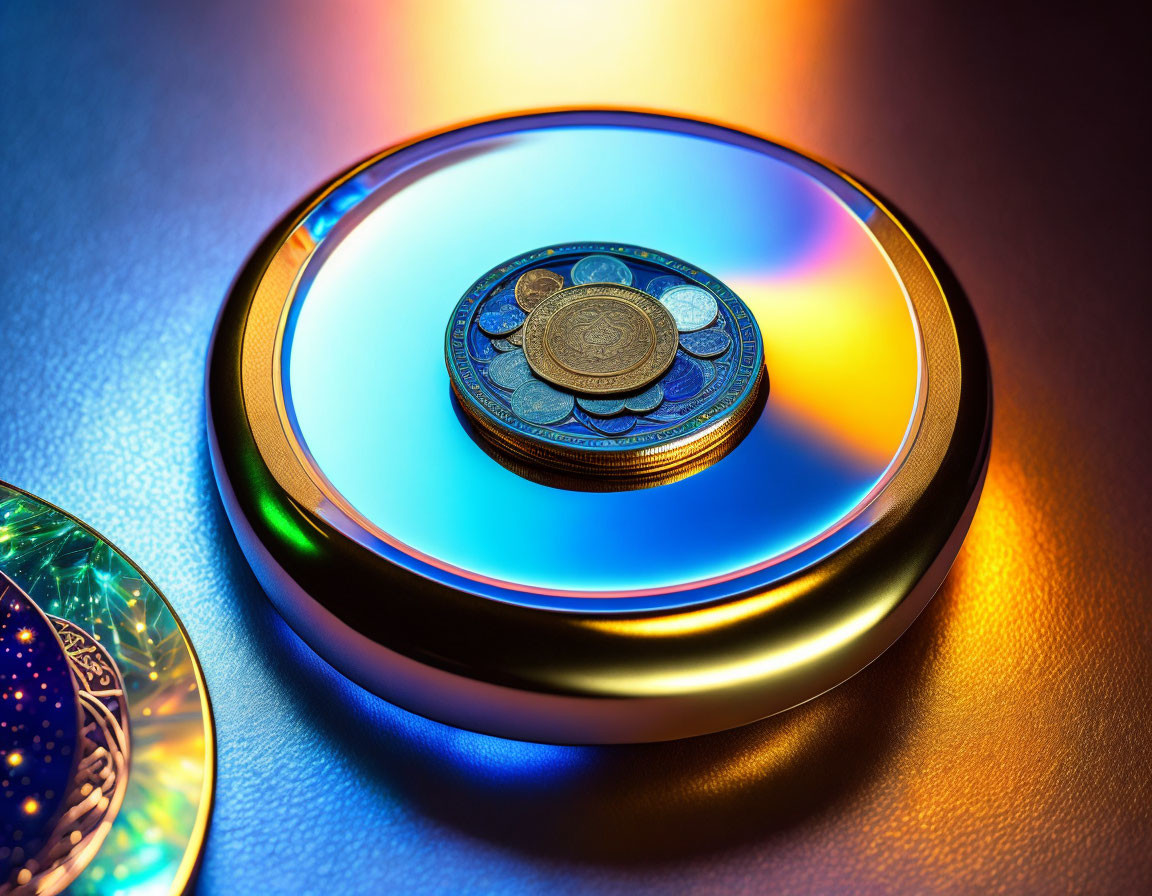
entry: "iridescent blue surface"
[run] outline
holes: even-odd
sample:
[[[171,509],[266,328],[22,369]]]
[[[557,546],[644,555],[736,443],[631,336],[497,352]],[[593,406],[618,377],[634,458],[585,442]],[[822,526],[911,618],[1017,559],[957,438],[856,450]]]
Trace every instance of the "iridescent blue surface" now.
[[[352,222],[335,224],[302,279],[285,348],[285,391],[299,436],[322,474],[350,505],[390,540],[380,550],[404,563],[407,550],[431,559],[421,572],[449,569],[454,584],[484,577],[534,589],[591,593],[645,592],[731,578],[756,567],[760,584],[824,556],[853,534],[850,526],[831,532],[858,508],[896,459],[915,408],[918,369],[908,367],[898,393],[887,390],[880,400],[903,402],[902,420],[879,450],[857,450],[854,439],[821,426],[843,400],[839,395],[808,397],[805,391],[848,353],[860,353],[862,363],[853,376],[866,381],[889,346],[865,344],[867,333],[838,329],[829,303],[846,299],[814,284],[840,257],[875,266],[886,264],[857,213],[871,207],[840,182],[835,192],[813,176],[811,164],[755,140],[743,145],[667,130],[601,126],[556,126],[502,133],[481,126],[467,140],[450,136],[409,148],[359,175],[386,185],[389,171],[404,171],[400,185],[368,195]],[[795,302],[797,277],[814,283],[803,371],[766,356],[773,397],[746,439],[724,460],[682,481],[642,491],[591,494],[548,487],[521,478],[496,462],[464,431],[452,407],[442,353],[443,326],[455,302],[495,259],[514,257],[528,246],[559,244],[591,234],[609,234],[621,243],[651,246],[701,266],[747,299],[765,332],[771,329],[777,296]],[[903,340],[917,340],[903,291],[889,275],[887,287],[857,296],[858,308],[905,316]],[[708,361],[686,360],[681,392],[690,393],[716,371]],[[714,509],[711,525],[668,525],[702,505]],[[720,583],[697,591],[693,600],[715,597],[725,590]],[[580,186],[593,180],[608,187],[590,194]],[[380,351],[384,337],[397,351]]]

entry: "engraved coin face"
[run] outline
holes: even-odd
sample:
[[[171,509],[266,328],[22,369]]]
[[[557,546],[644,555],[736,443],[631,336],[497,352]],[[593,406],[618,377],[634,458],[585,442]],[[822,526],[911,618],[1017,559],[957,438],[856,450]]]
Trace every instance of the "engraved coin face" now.
[[[628,397],[625,401],[625,408],[635,414],[644,414],[656,410],[664,400],[664,392],[660,383],[654,383],[641,393]]]
[[[565,368],[579,374],[602,375],[609,372],[623,373],[638,367],[652,351],[655,340],[654,327],[642,310],[629,302],[605,296],[592,296],[559,309],[548,322],[545,338],[545,346],[551,356]]]
[[[573,266],[571,276],[574,285],[583,285],[593,283],[614,283],[630,286],[633,280],[631,271],[626,264],[612,256],[595,254],[584,257]]]
[[[613,416],[625,410],[626,401],[622,398],[612,398],[596,399],[584,397],[577,397],[576,401],[578,406],[589,414],[605,417]]]
[[[726,352],[731,344],[731,338],[725,331],[713,328],[683,333],[680,337],[680,344],[684,351],[699,358],[711,358],[718,357]]]
[[[523,339],[524,335],[523,328],[520,328],[510,334],[506,337],[507,341],[513,345],[519,347],[523,345]]]
[[[716,319],[718,312],[717,301],[713,295],[699,286],[684,285],[670,288],[663,292],[660,300],[671,313],[680,332],[688,332],[702,329],[708,326]]]
[[[577,407],[575,411],[576,418],[587,427],[598,434],[609,436],[617,436],[625,434],[634,428],[638,417],[631,415],[622,415],[614,417],[598,417],[584,412],[581,408]]]
[[[492,341],[492,344],[496,351],[501,352],[506,352],[515,351],[518,346],[514,344],[506,338],[499,338]]]
[[[524,352],[520,350],[514,350],[497,356],[489,365],[488,372],[489,379],[496,385],[511,392],[534,377],[525,357]]]
[[[479,328],[488,335],[494,337],[506,336],[520,327],[525,319],[525,313],[512,298],[505,294],[501,294],[494,297],[481,307],[477,320]]]
[[[563,287],[564,283],[563,277],[548,269],[539,268],[525,272],[518,280],[515,287],[515,298],[520,307],[526,312],[530,312],[546,297],[556,292]]]
[[[511,407],[513,412],[524,421],[538,425],[551,425],[566,419],[573,412],[574,400],[572,395],[557,390],[546,384],[536,380],[526,382],[516,389],[511,398]]]
[[[567,390],[595,396],[620,394],[644,388],[663,374],[673,362],[678,341],[675,323],[671,315],[660,303],[641,291],[623,285],[594,284],[567,288],[545,299],[529,316],[524,328],[524,352],[535,375]]]
[[[660,298],[664,292],[671,288],[676,286],[685,285],[685,281],[681,278],[673,275],[665,275],[652,278],[645,287],[644,291],[656,298]]]

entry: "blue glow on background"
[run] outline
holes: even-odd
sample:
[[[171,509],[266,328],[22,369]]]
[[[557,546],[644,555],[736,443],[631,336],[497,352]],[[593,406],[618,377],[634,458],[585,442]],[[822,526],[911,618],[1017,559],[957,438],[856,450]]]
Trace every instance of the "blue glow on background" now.
[[[316,712],[352,713],[357,739],[365,744],[376,744],[407,762],[432,770],[446,781],[456,780],[467,786],[481,785],[529,787],[576,778],[594,763],[600,747],[555,745],[509,739],[471,731],[434,721],[382,700],[332,669],[268,606],[263,618],[275,640],[276,659],[296,671],[308,684],[302,697],[325,705]]]

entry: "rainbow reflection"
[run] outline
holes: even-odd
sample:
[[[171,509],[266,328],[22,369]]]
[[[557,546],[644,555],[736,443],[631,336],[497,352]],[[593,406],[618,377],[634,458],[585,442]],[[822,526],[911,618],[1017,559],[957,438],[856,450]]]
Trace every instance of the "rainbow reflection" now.
[[[283,390],[288,419],[318,475],[380,540],[374,547],[461,579],[469,589],[511,587],[529,602],[570,605],[589,596],[659,602],[664,594],[689,603],[775,580],[826,555],[852,537],[857,516],[897,465],[918,408],[921,345],[902,282],[867,226],[873,201],[841,177],[784,148],[722,129],[652,116],[600,113],[495,122],[417,143],[372,164],[335,190],[299,228],[318,248],[302,274],[283,332]],[[653,247],[706,269],[736,290],[755,314],[765,338],[770,393],[759,422],[732,454],[698,474],[657,488],[596,494],[551,488],[518,477],[485,454],[462,425],[451,402],[440,348],[451,308],[479,274],[500,260],[541,245],[604,239]]]

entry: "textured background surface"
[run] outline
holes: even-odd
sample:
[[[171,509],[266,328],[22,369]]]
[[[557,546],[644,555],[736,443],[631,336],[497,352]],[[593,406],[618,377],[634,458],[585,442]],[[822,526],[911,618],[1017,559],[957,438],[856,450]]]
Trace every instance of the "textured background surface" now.
[[[1152,887],[1149,526],[1148,175],[1146,61],[1142,30],[1097,7],[1078,16],[959,18],[931,4],[850,5],[445,3],[299,6],[270,2],[241,9],[226,5],[5,4],[0,12],[0,105],[4,275],[0,284],[0,475],[87,519],[150,572],[182,616],[198,647],[216,707],[220,752],[218,802],[201,881],[203,893],[345,891],[403,885],[408,891],[805,891],[827,888],[1133,892]],[[997,393],[996,437],[985,495],[966,546],[938,598],[895,649],[838,691],[778,719],[720,736],[646,748],[566,749],[507,743],[424,722],[350,687],[308,653],[271,611],[243,562],[217,501],[203,439],[202,366],[215,310],[233,274],[265,228],[312,185],[383,144],[464,118],[565,102],[630,104],[704,115],[783,137],[837,162],[882,191],[932,237],[971,295],[990,347]]]

